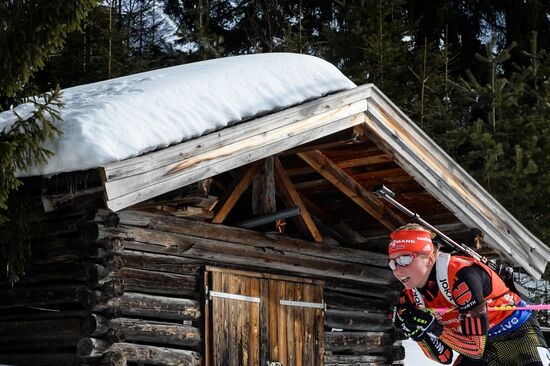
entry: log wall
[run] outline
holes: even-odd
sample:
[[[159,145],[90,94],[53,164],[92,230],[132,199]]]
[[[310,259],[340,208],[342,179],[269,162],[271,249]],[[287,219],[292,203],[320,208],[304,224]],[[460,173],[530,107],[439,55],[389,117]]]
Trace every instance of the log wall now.
[[[318,244],[241,229],[136,211],[121,212],[116,215],[101,210],[92,218],[81,213],[49,213],[41,218],[54,232],[37,228],[32,241],[33,256],[27,275],[13,286],[4,281],[0,301],[0,363],[23,365],[125,365],[130,364],[173,365],[201,365],[204,361],[202,275],[205,264],[251,271],[275,273],[325,280],[324,300],[328,306],[325,315],[325,365],[387,365],[403,357],[403,349],[395,345],[396,337],[387,315],[389,306],[396,298],[395,284],[383,255],[344,248],[324,248]]]

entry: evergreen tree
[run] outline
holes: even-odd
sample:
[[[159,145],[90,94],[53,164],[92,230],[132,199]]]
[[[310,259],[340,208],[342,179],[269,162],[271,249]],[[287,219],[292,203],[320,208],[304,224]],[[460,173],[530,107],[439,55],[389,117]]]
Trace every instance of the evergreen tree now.
[[[324,42],[320,55],[332,63],[338,66],[343,73],[358,84],[373,83],[394,101],[398,106],[403,107],[413,98],[414,91],[414,78],[407,66],[411,64],[413,56],[409,51],[411,46],[414,24],[409,22],[401,0],[393,0],[389,2],[378,0],[361,0],[348,4],[344,2],[333,4],[333,18],[326,26],[321,35]]]
[[[463,81],[464,90],[470,90],[472,99],[470,111],[471,117],[469,123],[456,130],[451,139],[453,148],[451,152],[476,179],[531,230],[544,241],[550,239],[549,223],[550,185],[550,90],[546,76],[550,70],[550,59],[546,53],[538,50],[536,36],[532,35],[531,52],[524,52],[526,66],[517,66],[514,72],[505,77],[502,64],[509,59],[512,46],[494,54],[494,41],[487,44],[487,55],[476,57],[484,63],[489,74],[488,83],[482,84],[470,72],[468,81]]]
[[[81,28],[69,33],[64,47],[48,58],[45,68],[36,74],[34,80],[41,88],[45,89],[57,84],[66,87],[88,83],[182,63],[182,55],[168,44],[165,38],[170,30],[165,16],[162,12],[162,3],[157,0],[134,1],[130,0],[112,0],[92,9],[82,21]]]
[[[15,176],[16,170],[23,170],[32,165],[44,163],[51,153],[41,147],[44,141],[55,138],[59,133],[53,122],[59,119],[57,112],[61,106],[59,90],[29,98],[28,93],[33,93],[37,90],[29,86],[29,81],[35,71],[43,67],[46,59],[51,53],[61,47],[67,34],[77,28],[89,9],[95,4],[95,0],[82,0],[69,3],[40,0],[13,0],[0,3],[0,23],[2,27],[0,34],[0,52],[3,56],[0,61],[0,111],[21,103],[28,103],[24,116],[14,112],[12,119],[7,117],[10,112],[6,111],[3,117],[6,122],[0,132],[0,229],[3,233],[0,243],[0,265],[6,269],[8,277],[15,281],[24,271],[24,260],[28,252],[24,218],[17,206],[19,200],[13,199],[14,193],[22,183]]]

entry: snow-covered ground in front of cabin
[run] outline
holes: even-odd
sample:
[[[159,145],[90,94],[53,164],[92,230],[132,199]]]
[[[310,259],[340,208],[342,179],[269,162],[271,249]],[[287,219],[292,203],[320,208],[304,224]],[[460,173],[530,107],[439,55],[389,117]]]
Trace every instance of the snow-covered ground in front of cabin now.
[[[194,138],[256,116],[279,110],[338,91],[350,89],[356,86],[333,65],[316,57],[297,54],[272,53],[240,56],[211,60],[171,67],[65,89],[61,98],[66,107],[60,111],[63,121],[58,125],[64,134],[54,143],[49,142],[44,146],[55,153],[46,165],[31,168],[28,172],[19,172],[18,176],[50,175],[65,172],[90,169]],[[13,111],[0,112],[0,131],[15,122]],[[28,117],[31,110],[27,104],[15,108],[22,117]]]
[[[420,348],[417,343],[410,339],[407,339],[401,342],[405,349],[405,353],[404,366],[433,366],[437,365],[441,366],[441,364],[437,362],[431,360],[426,357],[423,352]],[[458,356],[455,352],[453,363],[456,358]]]

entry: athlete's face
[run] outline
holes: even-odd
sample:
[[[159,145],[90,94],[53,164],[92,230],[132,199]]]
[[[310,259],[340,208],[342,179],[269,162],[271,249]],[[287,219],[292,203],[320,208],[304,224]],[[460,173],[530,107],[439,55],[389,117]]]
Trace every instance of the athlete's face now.
[[[428,278],[435,261],[434,258],[434,254],[419,254],[411,252],[400,252],[392,255],[388,258],[398,263],[401,261],[396,258],[406,255],[414,257],[414,258],[410,264],[404,266],[396,264],[392,274],[408,289],[415,288],[420,288],[424,286]]]

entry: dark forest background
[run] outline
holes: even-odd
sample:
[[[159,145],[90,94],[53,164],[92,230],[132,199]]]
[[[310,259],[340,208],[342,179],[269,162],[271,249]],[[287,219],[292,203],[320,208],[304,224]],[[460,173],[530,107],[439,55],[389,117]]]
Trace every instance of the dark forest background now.
[[[20,126],[29,126],[26,137],[16,129],[0,133],[0,159],[2,179],[0,198],[0,224],[13,223],[10,200],[20,183],[13,175],[14,168],[41,161],[49,154],[38,147],[43,140],[56,137],[59,132],[42,118],[59,107],[58,89],[162,67],[213,58],[260,52],[297,52],[318,56],[332,63],[357,84],[374,83],[402,109],[526,226],[548,244],[550,239],[550,55],[550,2],[546,0],[295,0],[291,1],[257,0],[112,0],[108,1],[82,0],[72,2],[44,0],[7,0],[0,7],[0,111],[27,100],[30,95],[42,95],[48,98],[34,100],[38,113],[26,120],[20,119]],[[8,253],[4,247],[1,257],[16,259],[17,253]]]

